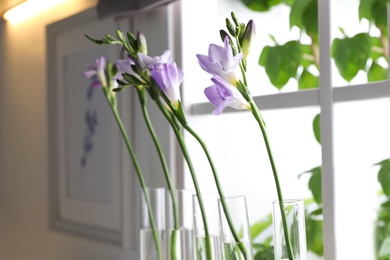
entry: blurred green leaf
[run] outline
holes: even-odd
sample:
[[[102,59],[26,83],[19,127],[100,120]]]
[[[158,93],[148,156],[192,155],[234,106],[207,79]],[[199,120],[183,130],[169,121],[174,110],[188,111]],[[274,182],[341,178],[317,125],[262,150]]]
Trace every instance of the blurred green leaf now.
[[[381,167],[378,173],[378,180],[381,185],[382,188],[384,193],[387,195],[385,196],[390,196],[390,159],[386,159],[388,160],[384,160],[379,163],[378,163]]]
[[[290,28],[296,26],[302,30],[305,30],[309,34],[318,34],[318,13],[317,0],[296,0],[293,4],[291,9],[290,16]]]
[[[314,117],[312,125],[313,127],[313,131],[315,138],[319,144],[321,144],[321,140],[320,127],[320,113],[318,114]]]
[[[283,88],[290,78],[294,78],[296,76],[299,65],[300,66],[302,57],[301,44],[297,41],[290,41],[283,45],[269,46],[264,47],[259,59],[259,64],[265,67],[266,72],[272,84],[279,90]]]
[[[304,29],[303,22],[302,20],[303,14],[307,7],[310,3],[312,0],[307,1],[305,0],[296,0],[292,5],[289,19],[290,23],[290,28],[293,28],[291,27],[296,26],[301,29]]]
[[[304,68],[308,68],[309,66],[313,64],[316,65],[314,61],[314,55],[312,47],[310,45],[306,45],[302,44],[301,47],[302,57],[301,64]]]
[[[386,238],[381,245],[379,251],[379,258],[382,259],[386,259],[390,258],[390,236],[387,236]]]
[[[370,36],[366,33],[359,33],[351,38],[337,39],[339,38],[334,39],[332,43],[331,50],[331,56],[335,61],[337,67],[340,74],[346,81],[350,82],[357,74],[360,70],[364,70],[371,51]]]
[[[317,204],[322,204],[322,187],[321,182],[322,184],[321,177],[321,166],[314,168],[311,170],[312,174],[311,178],[309,180],[308,186],[312,193],[313,197],[315,200]]]
[[[371,49],[370,56],[374,61],[381,57],[384,57],[384,50],[383,48],[381,39],[377,37],[370,37]]]
[[[373,21],[378,28],[382,27],[383,29],[387,28],[387,5],[386,0],[362,0],[360,1],[359,10],[359,18],[360,20],[364,18],[370,21]]]
[[[303,70],[302,74],[301,75],[298,80],[298,87],[300,90],[307,89],[318,88],[319,86],[319,77],[313,75],[313,74],[306,70]]]
[[[265,230],[272,225],[272,216],[270,213],[265,220],[261,220],[251,225],[250,230],[251,238],[254,239],[258,236]]]
[[[277,5],[281,3],[281,0],[240,0],[242,3],[250,9],[254,11],[265,12],[265,11],[269,11],[271,8],[272,7]]]
[[[321,216],[323,213],[323,209],[321,208],[319,208],[315,210],[310,213],[311,216]]]
[[[382,221],[388,223],[390,223],[390,208],[388,207],[384,207],[382,206],[379,210],[377,217],[377,220]]]
[[[371,20],[372,18],[372,7],[373,3],[377,0],[361,0],[359,6],[359,11],[358,9],[359,16],[359,20],[361,20],[364,18]]]
[[[306,217],[306,231],[307,249],[312,252],[316,253],[317,255],[322,256],[323,254],[323,222],[319,220],[315,220],[309,217]]]
[[[294,4],[295,0],[282,0],[283,3],[289,6],[292,6]]]
[[[274,251],[273,247],[268,247],[270,248],[265,247],[263,248],[262,248],[258,251],[255,253],[254,260],[274,260]]]
[[[367,73],[367,78],[369,82],[378,81],[380,81],[388,79],[388,75],[389,71],[381,66],[375,62],[373,62],[370,68]]]

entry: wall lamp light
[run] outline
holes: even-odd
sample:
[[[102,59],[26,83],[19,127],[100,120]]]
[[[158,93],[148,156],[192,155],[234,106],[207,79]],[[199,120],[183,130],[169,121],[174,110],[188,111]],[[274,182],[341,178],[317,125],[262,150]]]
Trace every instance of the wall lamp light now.
[[[2,18],[12,23],[17,23],[28,19],[34,16],[39,13],[44,11],[56,5],[61,2],[66,0],[6,0],[0,0],[0,13],[2,13]]]

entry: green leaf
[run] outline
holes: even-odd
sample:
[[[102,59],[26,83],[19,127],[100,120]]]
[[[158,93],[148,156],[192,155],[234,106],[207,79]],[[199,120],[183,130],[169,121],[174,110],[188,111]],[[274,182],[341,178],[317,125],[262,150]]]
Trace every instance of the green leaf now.
[[[265,67],[266,72],[271,82],[277,89],[281,90],[289,80],[290,78],[294,78],[296,76],[299,65],[300,66],[302,57],[301,44],[297,41],[290,41],[283,45],[272,46],[274,47],[268,46],[264,47],[259,59],[259,64]]]
[[[312,252],[316,253],[317,255],[322,256],[323,254],[323,223],[322,221],[313,219],[308,216],[306,216],[306,233],[307,249]]]
[[[302,74],[301,75],[298,80],[298,88],[301,90],[307,89],[318,88],[319,86],[319,77],[313,75],[313,74],[306,70],[303,70]]]
[[[381,185],[382,188],[384,193],[387,195],[385,196],[390,196],[390,160],[385,160],[380,163],[381,167],[378,173],[378,180]]]
[[[359,16],[359,20],[361,20],[364,18],[371,20],[372,18],[372,7],[373,3],[377,0],[361,0],[359,6],[359,11],[358,9]]]
[[[369,82],[378,81],[380,81],[388,79],[388,75],[389,71],[381,66],[375,62],[373,62],[370,68],[367,73],[367,77]]]
[[[380,259],[388,259],[390,256],[390,236],[388,236],[383,242],[380,247],[379,254]]]
[[[273,247],[262,247],[255,253],[254,260],[274,260],[274,251]]]
[[[333,40],[331,48],[331,56],[334,60],[340,74],[346,81],[350,82],[357,74],[360,70],[364,70],[371,51],[370,36],[366,33],[361,33],[349,38],[339,39],[337,38]]]
[[[311,0],[304,12],[303,13],[302,19],[303,25],[308,35],[318,35],[318,4],[316,0]]]
[[[268,215],[266,219],[259,221],[251,225],[250,230],[251,238],[254,239],[258,236],[265,230],[272,225],[272,215]]]
[[[387,5],[386,0],[377,0],[373,3],[372,10],[372,18],[374,19],[376,27],[384,29],[387,28]]]
[[[312,174],[312,175],[309,180],[308,185],[309,188],[312,193],[313,197],[317,204],[322,204],[322,191],[321,168],[320,166],[315,168],[314,168],[310,171]]]
[[[254,11],[264,12],[265,11],[269,11],[271,8],[272,7],[277,5],[281,3],[281,0],[239,0],[250,9]]]
[[[361,20],[364,18],[370,21],[373,21],[378,28],[382,27],[383,29],[387,28],[387,5],[386,0],[362,0],[360,1],[359,10],[359,19]]]
[[[312,125],[313,127],[313,131],[315,138],[319,144],[321,144],[321,140],[320,127],[320,113],[318,114],[314,117]]]
[[[314,55],[312,47],[309,45],[301,45],[302,57],[301,64],[304,68],[308,68],[309,66],[313,64],[317,66],[314,61]]]
[[[296,26],[302,30],[306,30],[307,34],[311,34],[315,35],[318,34],[318,9],[317,5],[318,5],[316,0],[296,0],[292,6],[290,14],[290,28]]]
[[[303,28],[303,24],[302,17],[304,12],[312,0],[306,1],[308,0],[296,0],[292,5],[289,19],[290,23],[290,27],[291,29],[294,25],[301,29],[305,29]]]
[[[384,57],[384,50],[383,48],[381,39],[378,37],[370,37],[371,49],[370,56],[374,61],[381,57]]]
[[[310,213],[311,216],[321,216],[323,213],[323,209],[321,208],[319,208],[315,210]]]
[[[291,7],[294,3],[296,1],[294,0],[282,0],[283,3]]]

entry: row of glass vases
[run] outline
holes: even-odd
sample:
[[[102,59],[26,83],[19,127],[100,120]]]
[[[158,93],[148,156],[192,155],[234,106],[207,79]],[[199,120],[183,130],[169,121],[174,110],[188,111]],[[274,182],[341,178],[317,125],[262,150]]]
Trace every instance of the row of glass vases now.
[[[147,188],[146,193],[142,192],[141,201],[140,260],[147,260],[239,260],[254,260],[245,196],[228,197],[223,201],[214,193],[195,195],[190,190],[176,190],[169,192],[162,188]],[[285,200],[284,204],[292,249],[294,253],[294,260],[306,260],[306,244],[303,202],[299,200]],[[274,202],[273,216],[275,260],[288,259],[280,211],[279,202]],[[157,231],[153,233],[152,222]]]

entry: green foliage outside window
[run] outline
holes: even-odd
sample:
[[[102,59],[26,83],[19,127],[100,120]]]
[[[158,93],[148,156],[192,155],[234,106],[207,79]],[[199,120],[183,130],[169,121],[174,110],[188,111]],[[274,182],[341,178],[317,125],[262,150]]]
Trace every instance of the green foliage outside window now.
[[[270,36],[273,41],[273,46],[265,46],[259,57],[259,65],[263,67],[272,85],[279,90],[282,90],[289,80],[294,78],[297,82],[299,90],[318,88],[320,83],[319,76],[320,72],[319,65],[318,0],[239,0],[250,9],[257,12],[266,12],[279,5],[290,6],[289,28],[297,27],[300,31],[300,39],[287,42],[283,44],[279,44],[275,35]],[[387,0],[360,0],[358,12],[359,22],[365,20],[369,22],[369,29],[365,32],[361,32],[351,36],[343,28],[339,28],[343,37],[333,39],[330,54],[336,66],[341,77],[349,83],[362,71],[366,77],[367,82],[379,81],[388,79],[388,39],[387,16]],[[313,198],[306,200],[306,229],[308,250],[318,255],[323,256],[322,227],[321,165],[301,174],[310,174],[308,185]],[[375,164],[379,167],[378,180],[382,188],[380,195],[383,201],[378,211],[376,226],[376,251],[378,260],[390,260],[390,158]],[[254,245],[256,252],[255,259],[261,260],[273,259],[272,236],[267,236],[261,242]],[[269,229],[272,223],[270,216],[252,226],[251,232],[254,239],[258,237]],[[315,138],[320,145],[320,113],[313,120],[313,132]],[[311,44],[304,44],[301,40],[303,36],[310,37]]]

